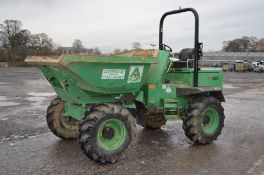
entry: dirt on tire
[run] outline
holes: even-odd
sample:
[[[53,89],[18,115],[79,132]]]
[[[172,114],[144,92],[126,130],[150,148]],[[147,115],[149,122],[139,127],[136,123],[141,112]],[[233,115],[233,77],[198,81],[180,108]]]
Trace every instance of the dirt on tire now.
[[[71,139],[76,139],[77,137],[78,120],[72,119],[74,118],[68,117],[68,119],[72,121],[70,122],[64,122],[65,116],[63,116],[64,102],[61,98],[57,97],[51,102],[47,109],[47,113],[46,118],[47,123],[50,130],[53,134],[62,139],[68,140]]]

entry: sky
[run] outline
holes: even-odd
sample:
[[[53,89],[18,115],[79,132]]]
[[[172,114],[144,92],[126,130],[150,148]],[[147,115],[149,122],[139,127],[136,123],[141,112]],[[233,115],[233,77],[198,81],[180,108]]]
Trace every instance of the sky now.
[[[245,36],[255,36],[259,38],[264,38],[264,9],[264,0],[190,0],[93,0],[0,0],[0,24],[6,19],[16,19],[22,21],[24,28],[29,30],[33,33],[46,33],[52,38],[56,45],[70,47],[75,39],[80,39],[86,48],[98,47],[105,53],[109,53],[118,48],[123,49],[130,48],[133,42],[140,42],[144,48],[151,48],[151,44],[158,44],[158,34],[159,20],[163,13],[181,8],[191,7],[196,9],[200,16],[200,41],[204,43],[204,51],[217,51],[222,49],[222,42]],[[183,48],[188,48],[193,47],[194,33],[194,19],[191,13],[170,16],[166,19],[164,25],[164,43],[172,47],[174,51],[179,51]]]

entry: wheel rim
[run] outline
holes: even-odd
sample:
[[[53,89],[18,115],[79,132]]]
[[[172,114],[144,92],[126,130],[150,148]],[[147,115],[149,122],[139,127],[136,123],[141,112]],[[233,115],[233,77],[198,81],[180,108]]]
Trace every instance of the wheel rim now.
[[[105,121],[100,125],[99,130],[97,136],[97,140],[99,144],[103,149],[108,150],[115,150],[122,146],[125,141],[126,135],[126,131],[127,133],[125,126],[123,122],[117,119],[109,119]]]
[[[219,123],[219,117],[218,112],[213,108],[209,107],[203,112],[202,116],[201,125],[202,125],[202,129],[205,133],[210,135],[214,134],[218,127]]]

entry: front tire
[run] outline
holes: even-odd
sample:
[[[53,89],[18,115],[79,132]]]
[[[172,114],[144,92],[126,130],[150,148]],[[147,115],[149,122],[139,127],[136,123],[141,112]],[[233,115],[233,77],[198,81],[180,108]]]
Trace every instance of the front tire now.
[[[79,121],[71,117],[63,115],[64,106],[64,102],[61,98],[57,97],[51,102],[47,109],[47,113],[46,118],[47,124],[51,132],[58,137],[65,140],[74,139],[78,138],[77,137],[77,130]]]
[[[118,159],[123,158],[128,149],[130,149],[136,142],[136,124],[135,120],[128,110],[119,105],[107,103],[104,103],[92,108],[85,118],[80,121],[79,127],[78,132],[79,130],[78,138],[81,148],[86,155],[91,159],[98,162],[105,163],[115,163]]]
[[[224,118],[225,120],[224,110],[222,106],[220,101],[213,97],[199,97],[190,104],[189,105],[186,110],[186,115],[183,119],[183,128],[185,132],[185,135],[192,141],[196,143],[203,144],[207,144],[212,142],[218,138],[218,137],[221,133],[221,131],[224,126]]]

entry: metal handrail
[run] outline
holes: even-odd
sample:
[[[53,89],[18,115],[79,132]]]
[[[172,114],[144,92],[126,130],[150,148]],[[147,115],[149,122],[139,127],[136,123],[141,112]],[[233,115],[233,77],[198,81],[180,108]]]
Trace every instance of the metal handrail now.
[[[194,66],[193,64],[194,72],[194,87],[198,87],[198,73],[199,69],[198,64],[198,60],[201,58],[202,54],[202,48],[201,50],[202,45],[203,44],[199,43],[199,16],[196,10],[192,8],[185,8],[183,9],[175,10],[167,12],[163,14],[160,20],[159,33],[159,48],[160,50],[164,50],[163,37],[163,24],[166,17],[170,15],[177,14],[185,12],[191,12],[194,14],[195,20],[195,27],[194,46],[195,50],[194,61]]]

